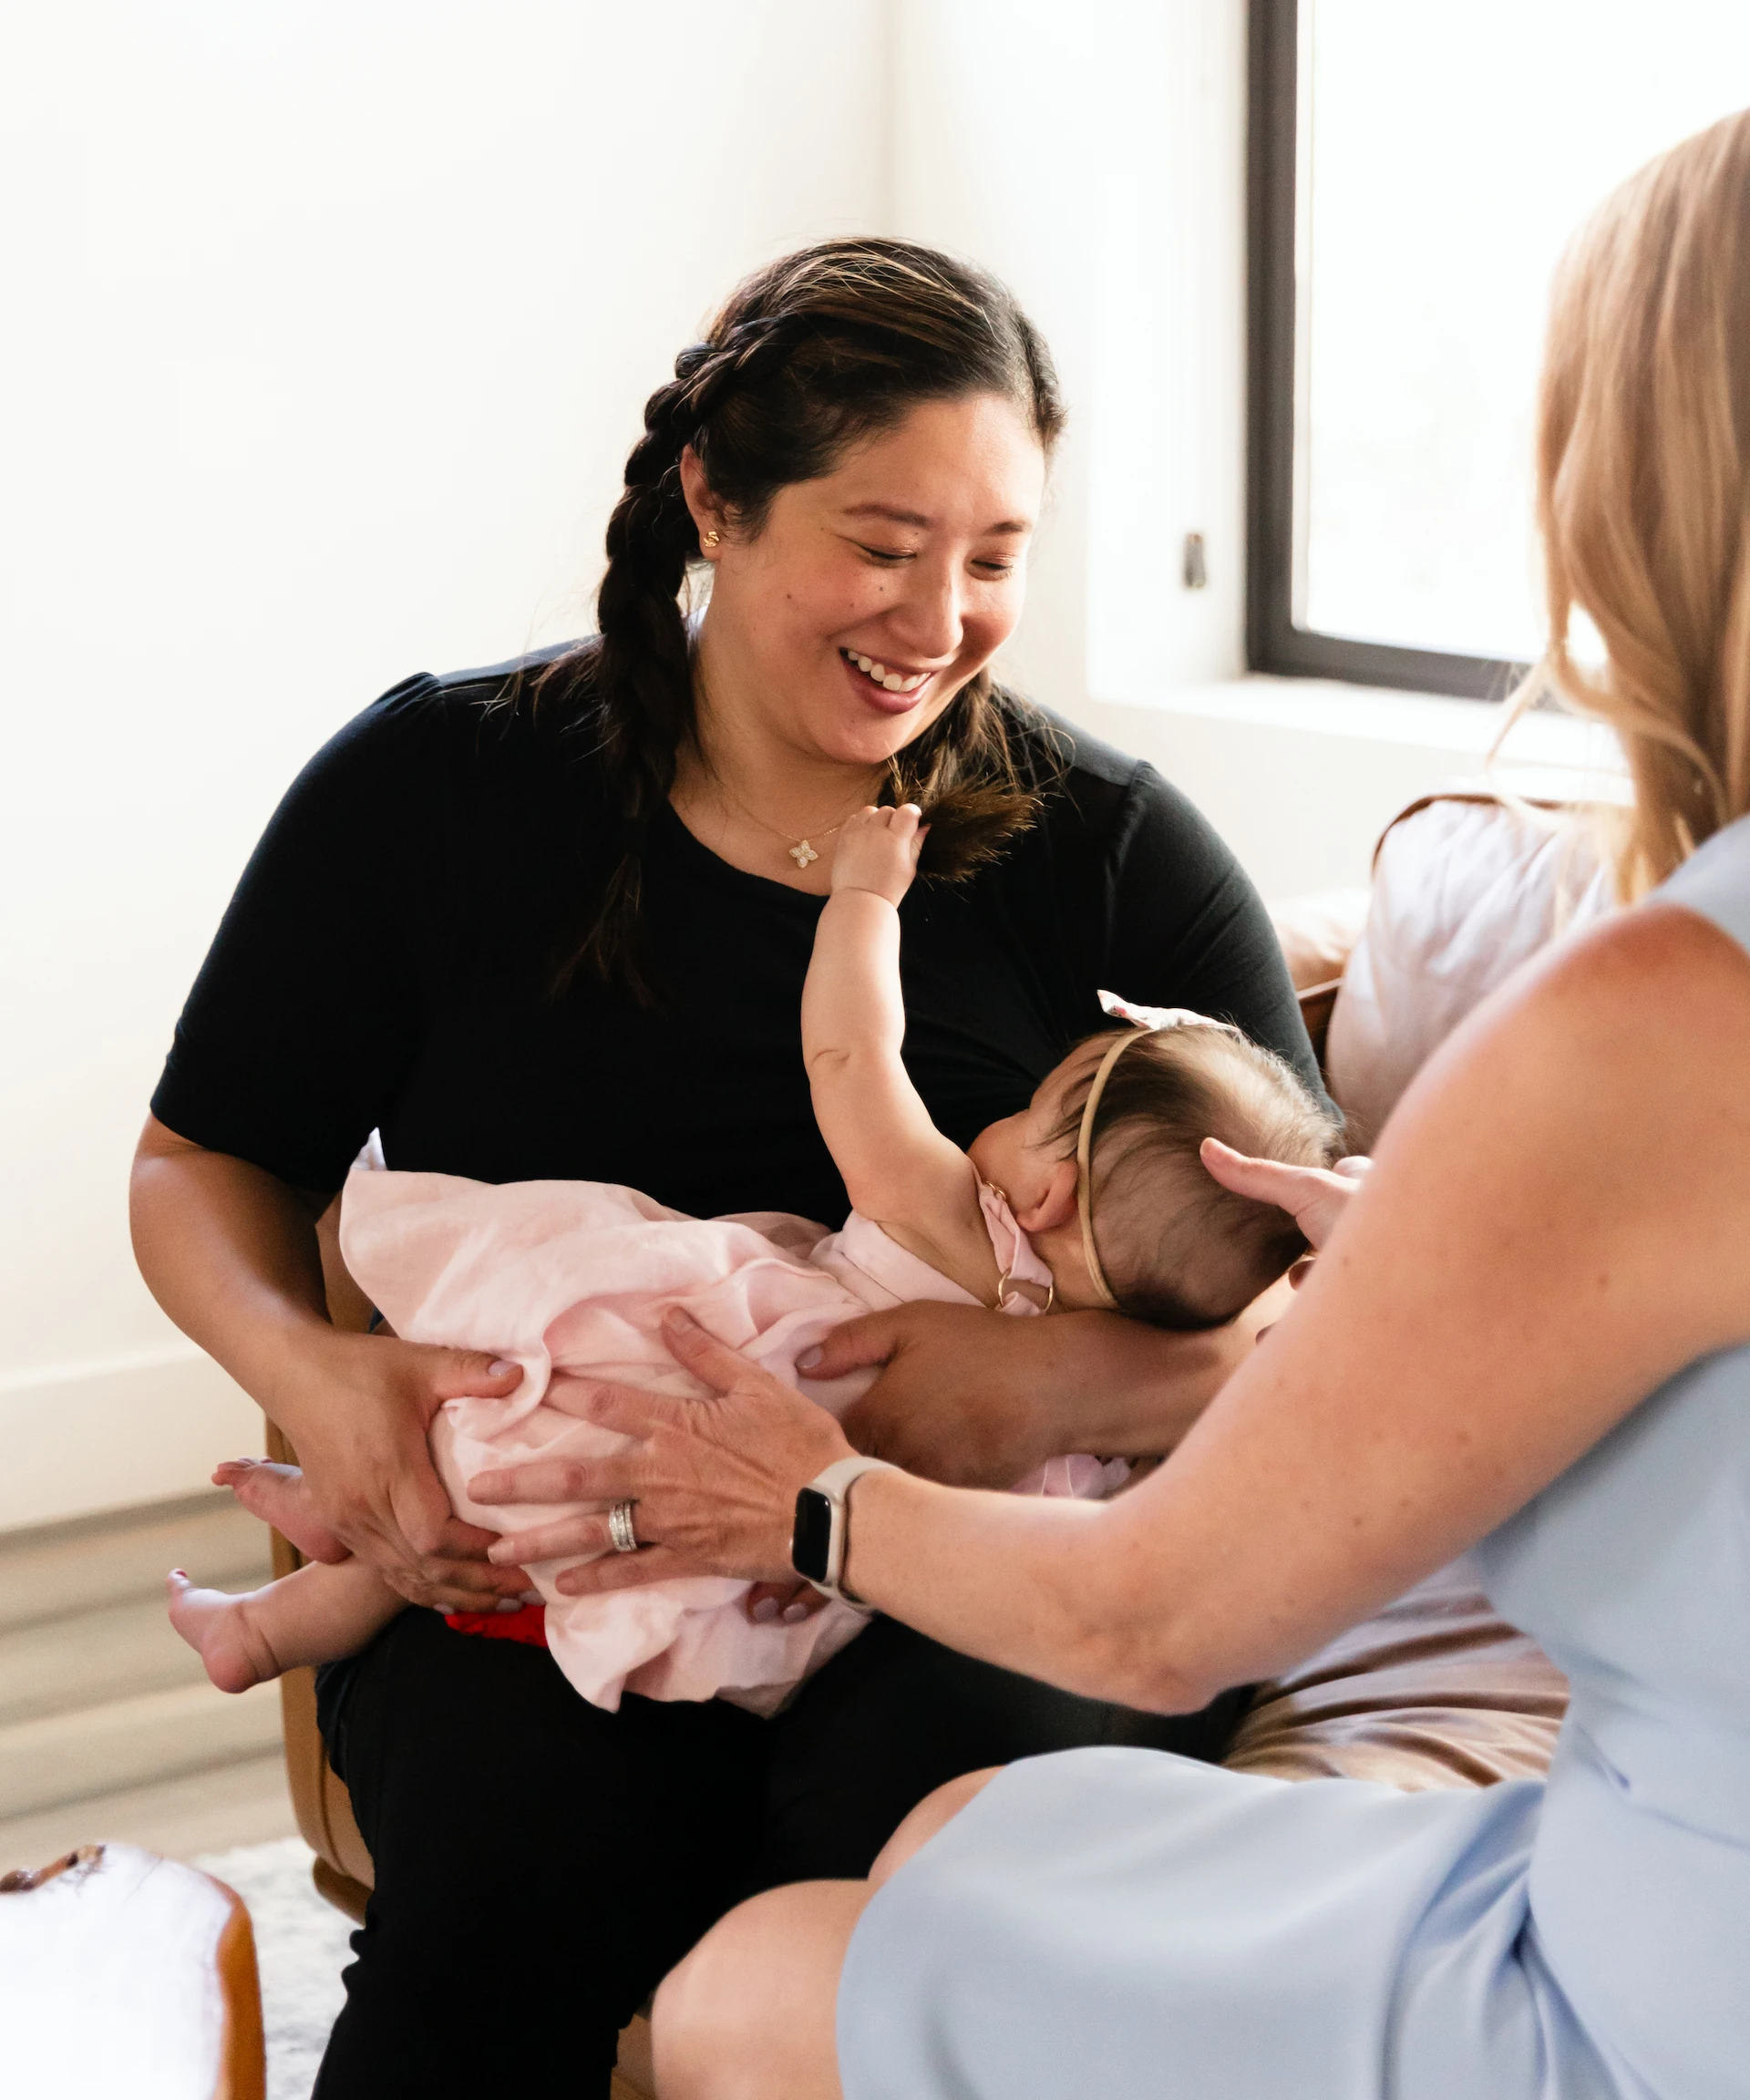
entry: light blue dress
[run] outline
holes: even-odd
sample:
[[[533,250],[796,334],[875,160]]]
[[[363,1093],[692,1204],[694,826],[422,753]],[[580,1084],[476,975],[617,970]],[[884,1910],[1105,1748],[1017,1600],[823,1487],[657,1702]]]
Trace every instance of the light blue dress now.
[[[1750,1346],[1692,1364],[1475,1551],[1486,1588],[1506,1619],[1533,1633],[1572,1680],[1572,1704],[1547,1782],[1410,1795],[1360,1781],[1272,1781],[1137,1749],[1086,1749],[1013,1765],[874,1898],[852,1939],[838,2005],[839,2046],[846,2100],[1744,2100],[1750,2093]],[[1711,839],[1660,893],[1713,920],[1750,950],[1750,818]]]

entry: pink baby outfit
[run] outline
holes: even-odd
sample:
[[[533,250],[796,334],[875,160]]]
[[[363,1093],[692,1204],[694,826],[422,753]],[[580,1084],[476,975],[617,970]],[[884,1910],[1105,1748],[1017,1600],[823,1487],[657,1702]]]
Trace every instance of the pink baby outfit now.
[[[700,1396],[704,1388],[673,1361],[660,1335],[663,1312],[676,1304],[759,1366],[797,1385],[796,1359],[848,1318],[916,1299],[975,1303],[972,1296],[854,1212],[840,1233],[779,1213],[697,1220],[624,1187],[565,1180],[491,1185],[440,1175],[355,1169],[345,1188],[340,1241],[348,1270],[400,1336],[412,1341],[481,1350],[519,1362],[525,1377],[510,1397],[449,1400],[431,1423],[431,1450],[458,1514],[498,1532],[525,1529],[566,1515],[564,1506],[487,1507],[469,1498],[465,1483],[481,1471],[546,1457],[602,1457],[626,1442],[578,1412],[579,1380],[611,1379],[675,1395]],[[532,1565],[530,1571],[546,1603],[546,1642],[571,1684],[591,1702],[613,1711],[624,1689],[662,1700],[727,1697],[760,1712],[775,1711],[795,1685],[860,1631],[865,1615],[835,1601],[800,1625],[750,1623],[741,1607],[748,1584],[722,1578],[676,1578],[602,1598],[568,1598],[554,1584],[573,1558]],[[1051,1279],[997,1191],[981,1188],[981,1202],[1000,1266],[1014,1281],[1049,1289]],[[1098,1495],[1118,1484],[1127,1468],[1078,1456],[1053,1460],[1018,1491]],[[871,1371],[808,1385],[808,1395],[838,1415],[870,1386]],[[1014,1292],[1003,1309],[1025,1317],[1040,1309]]]

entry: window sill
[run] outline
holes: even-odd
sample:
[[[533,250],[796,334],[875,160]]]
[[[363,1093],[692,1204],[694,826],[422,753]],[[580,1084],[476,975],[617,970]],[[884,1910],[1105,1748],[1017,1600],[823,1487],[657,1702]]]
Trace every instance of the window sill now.
[[[1167,688],[1143,694],[1101,693],[1096,702],[1110,707],[1354,741],[1371,746],[1444,753],[1479,786],[1555,799],[1625,799],[1628,790],[1626,767],[1618,740],[1607,726],[1541,709],[1519,720],[1494,764],[1488,760],[1505,719],[1506,705],[1329,681],[1251,674],[1233,680]]]

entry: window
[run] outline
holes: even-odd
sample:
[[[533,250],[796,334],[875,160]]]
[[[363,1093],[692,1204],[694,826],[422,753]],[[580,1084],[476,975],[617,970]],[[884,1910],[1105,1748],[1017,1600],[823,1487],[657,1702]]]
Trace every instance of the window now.
[[[1251,0],[1250,222],[1249,654],[1254,668],[1495,697],[1540,649],[1541,620],[1531,520],[1531,456],[1536,386],[1550,274],[1570,235],[1613,186],[1658,151],[1750,101],[1750,5],[1724,0],[1470,0],[1463,6],[1388,0]]]

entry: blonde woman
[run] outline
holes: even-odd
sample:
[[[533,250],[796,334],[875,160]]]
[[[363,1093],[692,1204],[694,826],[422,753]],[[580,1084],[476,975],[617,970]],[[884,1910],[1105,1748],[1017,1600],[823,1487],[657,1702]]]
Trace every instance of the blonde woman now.
[[[1548,1782],[1412,1796],[1362,1783],[1281,1784],[1134,1748],[1086,1748],[971,1776],[921,1806],[864,1882],[818,1882],[764,1894],[729,1915],[669,1979],[657,2001],[656,2056],[663,2100],[1020,2100],[1184,2095],[1231,2100],[1722,2100],[1745,2091],[1750,2045],[1750,115],[1687,142],[1626,184],[1582,238],[1560,279],[1544,383],[1539,472],[1556,680],[1623,735],[1640,798],[1620,848],[1626,911],[1549,955],[1475,1014],[1406,1096],[1358,1193],[1292,1179],[1274,1186],[1318,1239],[1321,1204],[1347,1205],[1301,1299],[1152,1479],[1107,1507],[1025,1502],[868,1472],[845,1502],[841,1582],[875,1608],[972,1655],[1101,1698],[1185,1712],[1222,1686],[1272,1674],[1471,1546],[1494,1600],[1569,1670],[1574,1701]],[[797,1491],[849,1451],[836,1427],[693,1329],[673,1346],[726,1397],[688,1405],[604,1389],[598,1412],[643,1441],[569,1489],[636,1498],[641,1552],[600,1563],[599,1587],[688,1569],[773,1579],[786,1570]],[[1582,606],[1608,643],[1608,670],[1583,680],[1563,642]]]

